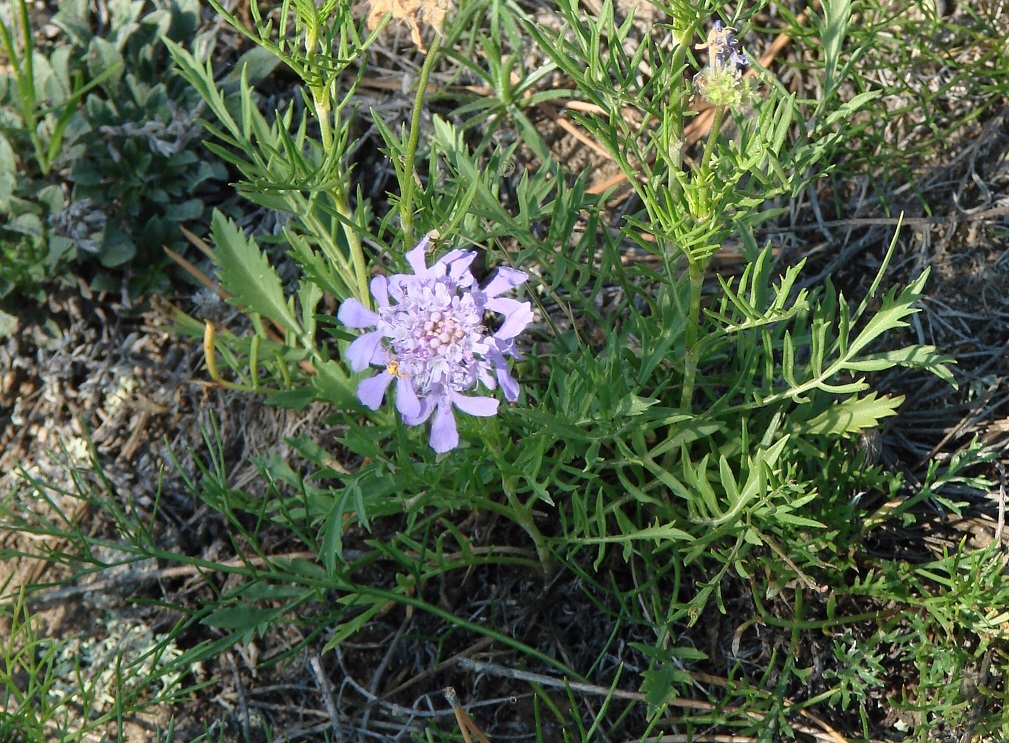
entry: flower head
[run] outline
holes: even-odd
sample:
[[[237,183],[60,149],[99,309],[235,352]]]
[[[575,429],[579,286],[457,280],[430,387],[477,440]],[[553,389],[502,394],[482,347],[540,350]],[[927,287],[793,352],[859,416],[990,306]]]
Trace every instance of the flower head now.
[[[707,49],[709,56],[708,65],[697,75],[696,82],[699,92],[714,105],[738,105],[744,102],[748,95],[743,82],[743,73],[749,65],[749,61],[741,50],[733,28],[725,26],[720,20],[716,20],[708,34],[705,42],[697,45],[697,49]]]
[[[360,383],[357,394],[362,403],[373,410],[380,406],[390,386],[395,379],[396,407],[407,425],[420,425],[433,415],[430,444],[439,453],[454,449],[459,443],[454,408],[474,416],[488,417],[497,413],[498,400],[492,397],[466,394],[481,385],[493,391],[499,384],[506,400],[513,402],[518,399],[519,385],[508,371],[507,356],[518,357],[513,340],[533,319],[531,304],[499,296],[527,281],[526,273],[503,266],[481,290],[469,269],[477,253],[455,249],[427,267],[424,255],[431,241],[426,237],[405,256],[414,273],[374,277],[370,287],[379,311],[373,312],[356,299],[347,299],[339,309],[338,320],[349,328],[375,328],[351,342],[346,355],[353,371],[358,372],[373,364],[383,369]],[[483,323],[487,311],[503,316],[499,327],[492,334]]]
[[[745,55],[741,53],[738,40],[735,36],[735,29],[725,26],[720,20],[716,20],[707,36],[706,42],[697,46],[698,49],[709,49],[709,66],[713,68],[730,67],[737,70],[743,70],[750,65]]]

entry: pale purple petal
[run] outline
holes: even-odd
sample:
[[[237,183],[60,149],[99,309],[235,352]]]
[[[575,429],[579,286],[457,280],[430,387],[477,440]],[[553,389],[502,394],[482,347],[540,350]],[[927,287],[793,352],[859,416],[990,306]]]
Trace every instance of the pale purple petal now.
[[[446,400],[441,400],[438,405],[432,424],[429,442],[433,449],[438,453],[444,453],[457,447],[459,443],[459,437],[455,419],[451,404]]]
[[[494,336],[501,339],[508,339],[513,338],[523,331],[535,319],[530,303],[504,298],[494,298],[487,301],[487,309],[506,316],[500,328],[495,332]]]
[[[428,272],[425,260],[425,255],[430,243],[430,238],[426,235],[415,247],[405,254],[405,258],[417,276],[425,276]]]
[[[495,297],[503,292],[508,291],[524,283],[528,280],[528,274],[519,270],[504,266],[498,268],[495,274],[488,283],[482,290],[488,297]]]
[[[511,349],[512,341],[508,341],[502,344],[495,344],[494,348],[490,349],[487,356],[493,367],[498,382],[507,401],[514,402],[518,399],[520,388],[517,382],[510,374],[505,354],[518,356]]]
[[[416,416],[403,415],[403,420],[406,425],[411,426],[416,426],[424,423],[430,417],[436,406],[430,397],[420,399],[420,411]]]
[[[507,316],[517,311],[522,311],[531,313],[531,303],[527,302],[522,302],[514,299],[501,297],[495,297],[486,299],[484,305],[489,310]]]
[[[337,316],[338,321],[342,323],[345,327],[356,329],[368,327],[374,327],[379,321],[379,315],[366,307],[358,300],[354,298],[349,298],[340,305]]]
[[[452,402],[461,411],[473,416],[480,417],[489,417],[496,414],[499,406],[499,402],[496,398],[481,396],[465,396],[455,392],[450,392],[449,395]]]
[[[511,375],[506,365],[502,365],[495,368],[497,379],[500,385],[502,391],[507,401],[514,402],[518,399],[520,388],[517,382]]]
[[[371,365],[376,366],[387,367],[390,359],[390,353],[382,343],[376,346],[370,361]]]
[[[432,268],[444,266],[447,276],[460,286],[470,286],[474,281],[469,269],[476,257],[476,251],[456,249],[442,257]]]
[[[520,360],[524,358],[515,348],[515,344],[514,339],[503,339],[492,336],[488,345],[491,348],[487,355],[488,360],[495,365],[508,365],[504,357],[512,357]]]
[[[353,341],[348,348],[345,355],[353,371],[358,372],[362,371],[372,363],[376,354],[381,352],[380,344],[383,336],[380,331],[372,331],[361,336]]]
[[[490,390],[494,390],[498,385],[496,377],[491,372],[491,370],[485,368],[480,370],[479,377],[481,383]]]
[[[370,290],[380,308],[386,308],[389,306],[388,287],[388,279],[384,276],[379,275],[374,277],[370,284]]]
[[[358,396],[361,402],[367,407],[373,410],[377,410],[381,405],[390,383],[394,377],[385,370],[369,378],[361,381],[358,387]]]
[[[401,377],[397,379],[396,390],[396,405],[397,409],[405,419],[409,417],[415,417],[419,415],[421,411],[421,405],[412,381]]]

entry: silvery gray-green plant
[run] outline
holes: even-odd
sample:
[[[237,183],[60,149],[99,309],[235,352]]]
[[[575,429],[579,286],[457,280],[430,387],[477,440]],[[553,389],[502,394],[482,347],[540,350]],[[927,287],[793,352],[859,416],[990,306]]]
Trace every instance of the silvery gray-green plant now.
[[[180,227],[201,233],[209,219],[206,201],[221,201],[215,184],[224,180],[224,168],[200,150],[204,130],[195,122],[196,93],[178,85],[161,40],[191,36],[198,14],[196,3],[157,3],[146,11],[143,3],[112,3],[106,35],[94,35],[89,5],[76,0],[63,3],[52,21],[62,32],[55,42],[40,46],[29,20],[26,4],[17,0],[15,22],[10,27],[0,22],[0,39],[11,64],[11,72],[0,75],[0,160],[4,166],[0,180],[0,212],[8,217],[0,234],[0,247],[6,259],[0,267],[0,296],[18,287],[26,289],[75,260],[113,269],[128,266],[139,253],[143,259],[133,272],[133,289],[138,291],[166,281],[159,271],[169,263],[164,246],[182,252],[188,244]]]

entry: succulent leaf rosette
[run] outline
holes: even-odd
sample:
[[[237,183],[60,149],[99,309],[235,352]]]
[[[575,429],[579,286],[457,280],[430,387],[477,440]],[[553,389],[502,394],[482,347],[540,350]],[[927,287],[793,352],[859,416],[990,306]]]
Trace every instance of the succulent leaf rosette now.
[[[473,416],[488,417],[497,414],[499,402],[495,397],[470,394],[481,385],[489,391],[500,387],[507,402],[517,401],[520,387],[509,371],[507,357],[520,358],[513,341],[533,320],[531,304],[500,296],[528,281],[527,273],[502,266],[482,289],[470,271],[476,252],[454,249],[428,267],[424,256],[431,242],[427,236],[404,256],[414,273],[373,277],[370,288],[378,310],[372,311],[355,298],[345,300],[336,315],[344,326],[354,329],[374,328],[354,340],[345,353],[352,370],[358,373],[373,365],[382,370],[358,384],[358,397],[367,408],[378,409],[395,380],[395,405],[406,425],[421,425],[433,416],[429,445],[438,453],[447,452],[460,444],[454,409]],[[484,323],[487,313],[496,313],[503,318],[492,333]]]

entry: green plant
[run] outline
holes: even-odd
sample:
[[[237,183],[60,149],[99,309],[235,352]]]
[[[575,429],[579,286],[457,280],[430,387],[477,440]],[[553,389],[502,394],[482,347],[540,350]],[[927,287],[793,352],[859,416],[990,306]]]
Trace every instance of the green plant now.
[[[53,704],[50,693],[57,681],[54,670],[59,649],[56,645],[47,647],[36,631],[36,625],[21,593],[14,601],[0,604],[0,617],[11,626],[6,640],[0,648],[0,686],[5,714],[0,720],[0,734],[6,739],[32,741],[45,739],[46,723],[58,715],[60,703]]]
[[[361,200],[352,208],[350,170],[347,153],[351,145],[350,110],[356,86],[352,83],[345,94],[336,97],[336,79],[349,76],[349,70],[364,54],[371,39],[359,35],[348,3],[327,3],[320,7],[298,2],[295,29],[290,32],[286,21],[276,30],[280,40],[274,40],[273,25],[258,18],[257,34],[253,34],[221,6],[216,7],[234,26],[250,36],[274,62],[283,62],[305,80],[313,105],[296,118],[293,104],[271,123],[259,112],[247,69],[219,86],[211,66],[176,44],[168,44],[180,73],[201,96],[208,110],[207,127],[216,140],[207,147],[239,170],[245,180],[238,185],[240,192],[255,203],[293,216],[293,223],[284,228],[284,237],[315,285],[340,296],[367,296],[367,272],[362,235],[367,235],[370,215],[367,203]],[[313,119],[319,128],[318,138],[308,126]],[[285,14],[292,8],[285,3]]]
[[[861,440],[898,413],[904,398],[878,387],[879,374],[901,370],[955,384],[952,359],[934,347],[904,340],[929,280],[927,269],[888,289],[900,242],[900,225],[856,301],[827,280],[803,287],[804,261],[779,266],[762,230],[796,195],[834,170],[836,149],[879,97],[874,89],[841,96],[866,48],[847,2],[827,2],[804,40],[822,57],[820,95],[803,100],[758,67],[762,99],[742,74],[741,39],[749,18],[713,18],[726,10],[670,1],[661,33],[641,35],[606,2],[593,18],[575,0],[559,0],[559,25],[538,24],[506,0],[472,0],[423,54],[410,116],[400,128],[374,118],[397,183],[382,210],[356,189],[354,98],[374,36],[358,28],[349,2],[289,0],[274,24],[253,4],[247,36],[261,47],[225,79],[180,44],[168,44],[180,74],[203,101],[209,149],[239,170],[247,200],[292,215],[280,239],[290,263],[283,276],[261,244],[220,211],[209,230],[221,286],[250,320],[240,333],[179,313],[179,327],[204,339],[208,375],[224,389],[295,409],[320,402],[330,405],[336,438],[290,437],[291,462],[267,451],[257,462],[260,488],[236,486],[218,432],[209,429],[185,490],[223,528],[233,560],[178,553],[158,543],[159,505],[143,514],[82,480],[77,494],[114,522],[126,559],[170,561],[229,581],[208,581],[208,597],[174,631],[210,635],[175,662],[194,662],[292,623],[300,634],[265,662],[282,663],[315,643],[340,661],[369,630],[399,625],[369,687],[345,677],[364,719],[387,702],[377,689],[398,642],[424,643],[426,664],[450,675],[466,647],[492,647],[508,661],[478,668],[528,686],[536,738],[589,741],[599,734],[652,740],[669,730],[689,738],[716,727],[762,740],[797,738],[820,706],[840,706],[849,733],[869,738],[885,673],[912,672],[915,680],[885,704],[993,732],[1006,723],[997,711],[961,715],[970,702],[993,694],[992,668],[1005,669],[1004,565],[989,551],[952,550],[929,562],[875,554],[867,547],[885,531],[926,521],[925,504],[957,513],[964,493],[991,488],[978,470],[992,460],[980,444],[930,466],[921,484],[870,460]],[[434,451],[416,425],[430,399],[406,377],[387,306],[411,309],[410,291],[487,287],[470,274],[472,245],[539,309],[539,326],[520,344],[526,358],[511,366],[524,391],[516,404],[460,419],[459,441]],[[592,194],[588,172],[568,173],[533,123],[535,105],[570,98],[580,105],[575,118],[622,172],[635,196],[614,227],[607,209],[615,193]],[[264,116],[250,82],[266,55],[301,77],[305,104]],[[579,634],[578,654],[537,623],[558,584],[565,600],[606,630]],[[486,83],[453,110],[449,94],[427,118],[425,90],[441,64]],[[736,646],[755,628],[771,637],[751,661],[703,633],[728,615]],[[712,103],[710,131],[694,150],[687,143],[695,90]],[[70,527],[21,518],[13,526],[69,538],[86,553],[97,541]],[[442,314],[417,301],[438,347],[455,342]],[[455,739],[455,732],[410,722],[402,730],[429,740]],[[463,394],[495,395],[490,374],[451,390]],[[721,272],[714,256],[732,249],[743,258],[739,273]],[[953,681],[967,667],[985,668],[971,695]],[[376,404],[375,377],[390,385],[392,404]],[[526,43],[549,61],[527,70]],[[696,672],[718,656],[723,679]],[[371,363],[382,370],[366,380],[354,374]],[[513,161],[524,148],[528,165],[516,174]],[[336,319],[325,309],[329,294],[340,306]],[[494,134],[508,127],[516,141],[503,143]],[[694,54],[706,37],[707,60]],[[589,692],[605,701],[580,705]],[[928,719],[914,731],[924,741]]]
[[[851,7],[832,3],[821,27],[830,75],[827,97],[817,102],[798,101],[765,74],[770,93],[752,118],[718,104],[709,137],[692,169],[683,168],[682,147],[690,87],[683,82],[693,36],[703,19],[684,7],[672,10],[676,43],[670,51],[643,39],[632,57],[623,55],[631,25],[617,26],[608,11],[587,26],[576,3],[560,3],[574,37],[525,23],[523,27],[601,114],[577,117],[607,148],[637,191],[645,211],[627,218],[623,235],[660,259],[661,272],[620,263],[617,236],[599,227],[598,205],[578,179],[570,187],[549,157],[519,183],[513,209],[502,208],[497,188],[508,153],[493,152],[487,137],[472,151],[454,125],[436,117],[427,155],[426,180],[414,188],[418,115],[404,135],[380,127],[400,181],[401,205],[446,236],[513,247],[491,252],[498,260],[539,269],[544,297],[559,299],[576,326],[530,360],[529,368],[551,370],[527,391],[529,403],[468,429],[477,444],[431,461],[413,436],[381,412],[364,431],[356,421],[350,378],[318,337],[318,286],[343,299],[362,298],[359,265],[348,263],[346,250],[308,251],[303,237],[290,232],[291,255],[303,270],[302,284],[288,299],[254,243],[220,221],[214,234],[223,285],[250,311],[282,328],[291,343],[276,344],[261,327],[250,339],[222,338],[220,348],[237,376],[234,384],[293,404],[320,397],[351,411],[342,445],[369,464],[336,480],[342,483],[304,516],[320,527],[320,556],[332,576],[340,573],[343,531],[355,521],[369,529],[389,492],[411,496],[410,516],[400,538],[412,543],[420,514],[481,507],[513,520],[531,537],[546,576],[560,569],[586,571],[582,554],[591,549],[597,569],[613,549],[648,578],[640,589],[657,637],[645,686],[656,715],[678,690],[653,686],[678,633],[698,620],[712,599],[721,608],[723,580],[731,573],[748,580],[763,570],[771,584],[842,580],[843,554],[863,536],[849,494],[864,485],[887,487],[878,469],[855,466],[857,436],[895,413],[902,399],[873,392],[866,375],[900,366],[925,369],[952,383],[948,359],[929,346],[881,347],[880,341],[915,313],[928,273],[901,290],[879,291],[897,241],[893,242],[866,297],[854,308],[829,283],[813,292],[795,289],[802,263],[774,279],[770,250],[756,247],[756,229],[774,214],[776,197],[800,192],[843,133],[842,123],[875,98],[868,91],[844,103],[831,102],[846,69],[838,61]],[[296,155],[314,147],[302,122],[290,139],[290,120],[266,130],[245,87],[240,93],[241,122],[229,110],[205,68],[176,48],[175,57],[221,123],[214,133],[242,155],[229,155],[250,177],[245,187],[257,201],[281,192],[319,245],[329,233],[315,217],[325,193],[334,199],[329,218],[342,214],[345,185],[334,192],[312,188],[304,205],[284,168],[294,166],[318,184],[324,167],[335,167],[349,143],[337,137],[325,166]],[[731,235],[738,235],[749,263],[739,279],[719,279],[719,297],[702,312],[701,300],[712,257]],[[595,288],[617,283],[626,296],[604,317],[576,287],[588,279]],[[571,232],[584,213],[584,237],[567,258],[553,251]],[[291,362],[310,359],[317,375],[298,383]],[[545,507],[560,526],[546,534],[534,514]],[[603,331],[602,343],[589,344],[579,330],[592,324]],[[284,47],[265,26],[258,40],[279,54]],[[643,62],[656,72],[643,85],[634,74]],[[738,134],[728,139],[721,128],[731,116]],[[514,96],[498,85],[494,91],[506,104]],[[497,106],[492,98],[463,112]],[[365,611],[338,638],[361,626]],[[639,122],[629,123],[628,107],[639,112]],[[423,70],[442,47],[434,44]]]
[[[151,269],[169,264],[162,251],[163,245],[180,252],[187,243],[178,227],[205,225],[210,214],[205,202],[218,200],[214,184],[227,178],[223,165],[208,158],[201,149],[202,131],[195,119],[199,111],[198,100],[191,90],[182,86],[170,67],[162,42],[192,38],[198,18],[198,5],[193,2],[158,3],[147,13],[141,3],[114,4],[108,36],[87,36],[87,17],[80,7],[65,6],[57,17],[81,48],[86,47],[89,75],[102,78],[110,70],[117,71],[101,85],[101,93],[87,96],[76,141],[67,148],[66,157],[72,164],[66,176],[72,187],[68,209],[84,204],[112,205],[104,224],[89,236],[99,262],[106,267],[122,266],[140,254],[150,266],[142,282],[162,281]]]
[[[4,121],[0,129],[7,136],[22,137],[28,140],[37,166],[43,175],[48,175],[60,154],[68,126],[79,103],[88,92],[119,71],[120,64],[110,66],[85,85],[79,70],[71,69],[71,49],[67,46],[58,47],[49,58],[36,48],[27,3],[23,0],[17,0],[14,6],[14,19],[10,27],[0,18],[0,40],[11,66],[11,73],[3,78],[5,94],[0,100],[8,98],[13,105],[12,117]]]
[[[181,675],[174,662],[180,653],[171,641],[153,637],[148,629],[125,620],[112,619],[106,622],[103,635],[96,638],[75,637],[55,639],[39,635],[39,620],[34,616],[24,590],[0,603],[0,618],[11,627],[0,647],[0,699],[4,706],[4,714],[0,716],[0,735],[3,739],[25,743],[52,741],[67,743],[89,740],[94,732],[173,695]],[[162,698],[147,696],[150,688],[161,685]]]
[[[897,411],[902,399],[873,392],[868,375],[901,366],[929,371],[952,384],[951,360],[928,346],[885,347],[880,342],[909,321],[923,292],[927,271],[903,289],[880,290],[897,241],[893,241],[866,296],[854,307],[828,283],[811,291],[796,289],[802,262],[775,278],[770,249],[757,246],[758,226],[778,213],[776,198],[795,194],[831,166],[823,160],[844,135],[843,124],[876,97],[870,90],[842,103],[834,99],[847,68],[838,61],[852,8],[831,2],[821,29],[829,82],[824,100],[800,101],[764,73],[769,94],[749,117],[729,103],[716,103],[711,132],[692,168],[683,167],[692,41],[704,18],[684,5],[670,9],[674,44],[666,49],[645,36],[630,56],[630,22],[618,26],[608,7],[588,24],[576,2],[559,3],[568,22],[563,33],[552,33],[493,2],[485,5],[512,32],[521,26],[576,87],[576,93],[602,113],[577,116],[622,168],[644,207],[616,234],[601,227],[599,205],[578,178],[571,185],[548,155],[518,183],[511,209],[502,207],[498,183],[510,153],[494,151],[486,137],[472,150],[456,125],[436,117],[418,187],[419,96],[407,131],[379,127],[399,178],[401,223],[408,246],[415,217],[444,241],[489,243],[492,261],[537,269],[542,301],[557,300],[575,325],[565,333],[554,331],[524,369],[546,372],[526,389],[528,403],[468,426],[469,445],[436,460],[395,417],[379,411],[362,427],[350,377],[319,330],[345,343],[348,336],[315,313],[323,290],[362,302],[360,254],[326,246],[330,232],[317,216],[320,209],[346,233],[366,226],[343,217],[348,189],[336,172],[350,141],[334,136],[327,160],[304,160],[299,153],[317,150],[304,123],[264,126],[246,86],[240,91],[241,125],[205,68],[175,47],[173,53],[218,120],[213,130],[248,177],[245,188],[256,201],[281,195],[311,238],[289,232],[291,256],[303,271],[300,286],[287,296],[256,244],[219,218],[213,234],[223,285],[257,319],[271,321],[289,340],[278,344],[261,324],[250,339],[220,338],[218,347],[236,376],[232,386],[262,392],[290,405],[325,398],[346,418],[343,448],[363,464],[348,474],[332,473],[320,452],[308,450],[321,478],[337,481],[311,499],[302,528],[318,528],[320,558],[340,591],[372,608],[341,623],[334,638],[351,637],[391,594],[344,582],[343,533],[354,523],[371,530],[394,492],[410,506],[397,541],[424,554],[430,529],[460,507],[483,509],[511,520],[528,534],[546,577],[565,569],[585,576],[609,561],[611,549],[641,577],[639,609],[627,604],[627,620],[651,624],[656,637],[643,683],[655,721],[681,688],[664,670],[677,640],[714,604],[723,608],[722,586],[729,575],[770,585],[841,585],[848,551],[865,536],[849,495],[863,486],[888,488],[880,470],[858,466],[857,438]],[[748,261],[739,279],[719,277],[715,301],[701,307],[713,255],[734,235]],[[402,563],[401,587],[421,585],[434,574],[391,544],[372,548]],[[578,286],[617,285],[624,298],[602,315]],[[497,110],[524,120],[503,82],[489,98],[462,111]],[[620,261],[621,238],[656,256],[661,271]],[[744,85],[740,72],[725,65],[706,81],[708,91]],[[278,55],[298,45],[262,26],[258,40]],[[312,12],[294,3],[295,32],[314,40]],[[457,27],[428,49],[420,82],[443,47],[461,36]],[[317,374],[300,380],[292,362],[309,359]],[[844,693],[864,695],[868,686],[845,681]],[[242,614],[268,622],[279,614],[259,614],[249,606]],[[294,63],[313,92],[316,79]],[[341,43],[364,43],[344,29]],[[602,333],[598,342],[587,342],[589,326]],[[302,175],[300,192],[285,167]],[[723,125],[731,118],[737,134],[728,137]],[[802,676],[792,666],[780,683]],[[568,243],[577,223],[585,237]],[[552,529],[536,513],[551,512]],[[643,63],[655,74],[636,76]]]
[[[69,127],[82,98],[94,87],[116,72],[111,68],[86,85],[74,66],[70,46],[58,47],[48,57],[36,47],[26,2],[19,0],[11,7],[14,11],[11,26],[0,18],[0,39],[11,71],[0,76],[0,213],[7,217],[0,229],[0,300],[16,287],[30,287],[54,268],[63,256],[60,247],[49,245],[45,216],[62,209],[62,194],[58,187],[48,182],[48,177],[60,157]]]
[[[212,184],[225,178],[224,166],[200,155],[201,131],[191,118],[196,99],[166,68],[162,39],[191,37],[198,14],[194,3],[158,3],[146,13],[144,2],[110,4],[110,30],[106,36],[94,36],[87,3],[64,2],[54,20],[67,36],[47,54],[36,45],[24,2],[18,2],[20,35],[3,25],[2,38],[13,72],[0,77],[0,105],[4,112],[0,133],[0,159],[5,167],[0,182],[0,210],[10,218],[0,237],[3,256],[0,296],[18,288],[29,289],[45,277],[59,272],[68,260],[95,261],[104,269],[128,265],[140,252],[142,269],[134,274],[132,285],[135,292],[164,281],[165,246],[181,251],[188,245],[178,226],[187,225],[199,231],[209,214],[205,202],[217,198]],[[24,144],[28,144],[34,157],[23,161]]]

